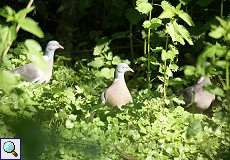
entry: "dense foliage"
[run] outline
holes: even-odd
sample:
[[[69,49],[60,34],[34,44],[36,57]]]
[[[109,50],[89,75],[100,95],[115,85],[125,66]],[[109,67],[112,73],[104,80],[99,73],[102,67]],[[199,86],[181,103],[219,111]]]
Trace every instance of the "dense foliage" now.
[[[227,10],[228,2],[223,0],[219,1],[193,0],[163,1],[134,0],[130,2],[123,0],[96,0],[64,1],[19,0],[17,1],[1,1],[0,16],[0,122],[0,137],[21,137],[23,145],[23,155],[25,160],[38,159],[44,160],[61,159],[91,159],[114,160],[122,159],[127,160],[178,159],[230,159],[230,82],[229,75],[230,47],[230,22]],[[66,48],[63,54],[56,56],[52,80],[47,84],[33,84],[22,80],[9,71],[15,67],[31,62],[42,65],[42,50],[40,44],[44,44],[49,40],[54,38],[60,40]],[[135,74],[127,74],[126,79],[134,100],[133,104],[126,105],[123,110],[101,105],[100,93],[112,82],[115,66],[122,62],[128,63],[135,70]],[[197,113],[189,112],[185,106],[182,97],[177,96],[177,91],[184,87],[194,83],[202,75],[207,75],[211,77],[214,85],[206,86],[208,90],[216,95],[216,99],[211,108],[203,113]]]

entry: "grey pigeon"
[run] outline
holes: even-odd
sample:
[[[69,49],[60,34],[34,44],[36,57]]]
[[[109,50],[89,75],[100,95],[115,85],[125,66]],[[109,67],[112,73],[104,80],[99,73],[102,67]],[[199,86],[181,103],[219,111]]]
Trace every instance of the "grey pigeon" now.
[[[44,83],[48,83],[50,80],[52,76],[53,65],[53,61],[55,50],[61,48],[59,49],[64,49],[64,47],[60,45],[57,41],[51,40],[53,41],[49,41],[46,47],[45,54],[43,57],[46,63],[47,63],[47,67],[46,70],[43,70],[34,64],[33,63],[27,64],[26,64],[15,69],[11,72],[18,74],[25,80],[29,82]]]
[[[197,84],[194,85],[183,90],[182,92],[186,105],[190,105],[189,106],[194,104],[196,108],[196,110],[201,111],[207,110],[210,106],[211,104],[215,99],[215,95],[207,91],[203,88],[206,85],[210,85],[211,83],[210,79],[207,77],[203,76],[198,80]]]
[[[103,104],[107,104],[106,103],[112,106],[117,107],[121,110],[121,106],[125,105],[131,102],[132,104],[132,97],[127,87],[124,76],[125,72],[129,71],[134,72],[127,64],[123,63],[119,64],[118,63],[115,73],[115,78],[111,86],[106,89],[105,90],[101,95],[101,99]]]

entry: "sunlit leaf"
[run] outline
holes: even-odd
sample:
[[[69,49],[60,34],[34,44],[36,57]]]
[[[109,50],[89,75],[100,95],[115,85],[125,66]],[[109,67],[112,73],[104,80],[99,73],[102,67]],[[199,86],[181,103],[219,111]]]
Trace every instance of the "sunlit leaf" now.
[[[145,2],[137,4],[136,11],[137,9],[140,13],[144,14],[148,14],[152,9],[152,5],[151,4],[147,2]]]
[[[8,71],[0,70],[0,89],[1,89],[7,93],[8,93],[14,88],[17,83],[17,79],[16,79],[15,75]]]
[[[38,23],[33,20],[33,19],[26,17],[27,18],[19,19],[18,23],[22,29],[31,33],[40,38],[43,38],[44,37],[44,33],[43,32],[39,26]]]

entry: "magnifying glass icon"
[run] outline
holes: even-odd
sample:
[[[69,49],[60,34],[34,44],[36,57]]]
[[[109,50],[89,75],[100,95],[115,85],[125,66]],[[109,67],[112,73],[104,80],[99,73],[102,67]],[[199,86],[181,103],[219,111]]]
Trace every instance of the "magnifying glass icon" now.
[[[16,158],[18,156],[17,152],[15,150],[15,146],[13,142],[9,141],[8,141],[3,144],[3,148],[5,152],[10,153],[14,155]]]

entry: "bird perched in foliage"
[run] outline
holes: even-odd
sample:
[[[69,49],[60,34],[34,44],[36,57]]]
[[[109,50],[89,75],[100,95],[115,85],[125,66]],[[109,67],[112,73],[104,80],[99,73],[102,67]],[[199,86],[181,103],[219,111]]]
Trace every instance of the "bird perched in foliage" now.
[[[203,76],[198,80],[197,84],[194,85],[187,88],[182,91],[182,94],[184,98],[185,103],[189,106],[194,104],[197,110],[199,111],[203,111],[208,109],[213,101],[215,100],[215,95],[207,91],[203,88],[204,86],[212,84],[211,83],[210,78]]]
[[[115,78],[111,86],[106,89],[105,90],[101,95],[101,99],[103,104],[107,104],[106,103],[112,106],[117,107],[121,110],[121,106],[125,105],[131,102],[132,104],[132,97],[127,87],[124,76],[125,72],[129,71],[134,72],[127,64],[123,63],[119,64],[118,63],[115,73]]]
[[[25,80],[29,82],[44,83],[48,83],[50,80],[52,76],[53,64],[54,54],[56,49],[64,49],[64,47],[59,44],[59,42],[52,40],[53,41],[49,41],[46,47],[45,51],[45,55],[43,56],[46,67],[45,69],[40,69],[42,68],[32,63],[26,64],[15,69],[11,72],[18,74]]]

